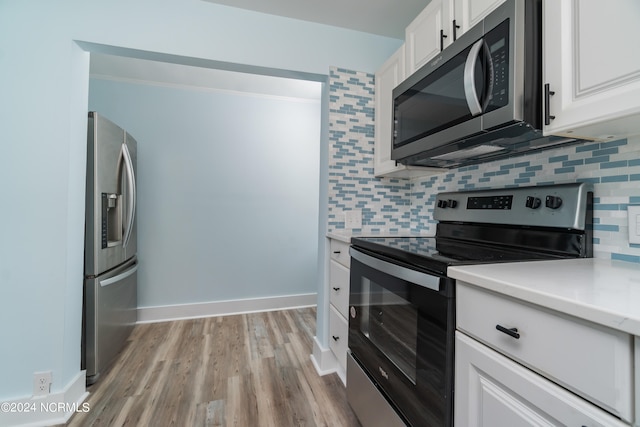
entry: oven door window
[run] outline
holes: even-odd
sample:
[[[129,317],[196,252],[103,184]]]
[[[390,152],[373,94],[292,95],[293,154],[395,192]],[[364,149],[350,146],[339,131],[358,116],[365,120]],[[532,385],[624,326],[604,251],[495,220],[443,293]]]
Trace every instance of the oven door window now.
[[[401,291],[396,293],[367,278],[362,278],[362,295],[363,300],[362,309],[362,319],[360,323],[361,333],[377,348],[415,385],[416,381],[416,356],[418,316],[417,307],[409,301],[410,296]]]

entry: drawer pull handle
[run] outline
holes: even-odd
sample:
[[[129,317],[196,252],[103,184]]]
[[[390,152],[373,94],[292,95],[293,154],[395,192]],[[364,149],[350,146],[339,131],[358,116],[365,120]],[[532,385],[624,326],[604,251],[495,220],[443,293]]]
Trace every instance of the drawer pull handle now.
[[[342,252],[338,250],[339,251],[333,251],[334,254],[339,254]]]
[[[338,341],[339,339],[339,337],[337,336],[332,336],[332,337],[334,341]]]
[[[338,287],[333,287],[334,292],[335,291],[339,291],[341,289]]]
[[[520,339],[520,335],[517,328],[506,328],[498,324],[496,327],[497,330],[506,334],[516,339]]]

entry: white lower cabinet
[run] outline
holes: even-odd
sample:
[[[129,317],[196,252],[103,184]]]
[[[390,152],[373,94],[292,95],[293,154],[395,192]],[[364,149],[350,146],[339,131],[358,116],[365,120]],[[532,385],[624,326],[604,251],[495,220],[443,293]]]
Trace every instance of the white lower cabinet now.
[[[629,334],[599,325],[460,281],[456,285],[455,424],[459,427],[515,427],[524,426],[629,427],[635,419],[634,382],[634,340]]]
[[[348,268],[350,267],[349,243],[334,239],[330,239],[330,259]]]
[[[629,426],[601,409],[589,403],[530,370],[458,331],[456,331],[456,340],[455,427],[526,427],[530,426],[623,427]]]
[[[330,304],[335,307],[342,317],[343,316],[346,320],[348,317],[349,291],[350,269],[335,261],[330,261]]]
[[[333,354],[337,362],[337,373],[345,384],[346,382],[346,369],[348,345],[348,315],[349,293],[350,266],[349,243],[335,239],[329,239],[330,254],[329,279],[328,283],[330,300],[329,311],[329,347]]]
[[[329,345],[337,360],[341,369],[346,372],[348,341],[348,321],[336,310],[334,306],[330,306],[329,324],[330,334]]]

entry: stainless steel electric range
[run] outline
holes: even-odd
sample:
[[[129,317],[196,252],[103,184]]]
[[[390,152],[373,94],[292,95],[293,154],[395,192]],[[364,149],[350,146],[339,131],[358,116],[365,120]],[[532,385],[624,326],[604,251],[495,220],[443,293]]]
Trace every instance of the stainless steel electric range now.
[[[435,237],[368,237],[352,238],[351,245],[349,345],[350,352],[347,365],[347,392],[349,402],[364,427],[404,425],[437,427],[453,425],[455,300],[455,281],[447,276],[447,267],[456,265],[592,257],[592,210],[593,188],[587,183],[568,184],[444,193],[437,194],[433,217],[438,221]]]

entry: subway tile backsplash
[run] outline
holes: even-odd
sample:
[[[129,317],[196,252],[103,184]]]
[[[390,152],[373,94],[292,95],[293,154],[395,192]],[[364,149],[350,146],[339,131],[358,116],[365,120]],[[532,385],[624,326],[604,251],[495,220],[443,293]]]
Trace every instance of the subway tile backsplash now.
[[[328,231],[336,231],[345,228],[344,210],[362,209],[362,228],[354,231],[377,232],[375,231],[402,231],[411,229],[411,182],[402,180],[381,180],[374,177],[373,162],[374,132],[374,75],[358,72],[333,67],[330,71],[329,152],[329,198]]]
[[[362,209],[362,227],[354,232],[398,232],[406,231],[435,233],[435,222],[432,217],[435,197],[438,192],[488,188],[500,188],[584,181],[593,183],[595,188],[594,225],[594,256],[640,263],[640,245],[628,245],[627,208],[628,204],[640,204],[640,137],[607,142],[585,142],[581,144],[482,164],[447,170],[440,174],[412,180],[375,178],[373,164],[374,134],[374,76],[370,74],[333,67],[330,71],[329,160],[329,205],[328,232],[345,229],[344,210]]]

